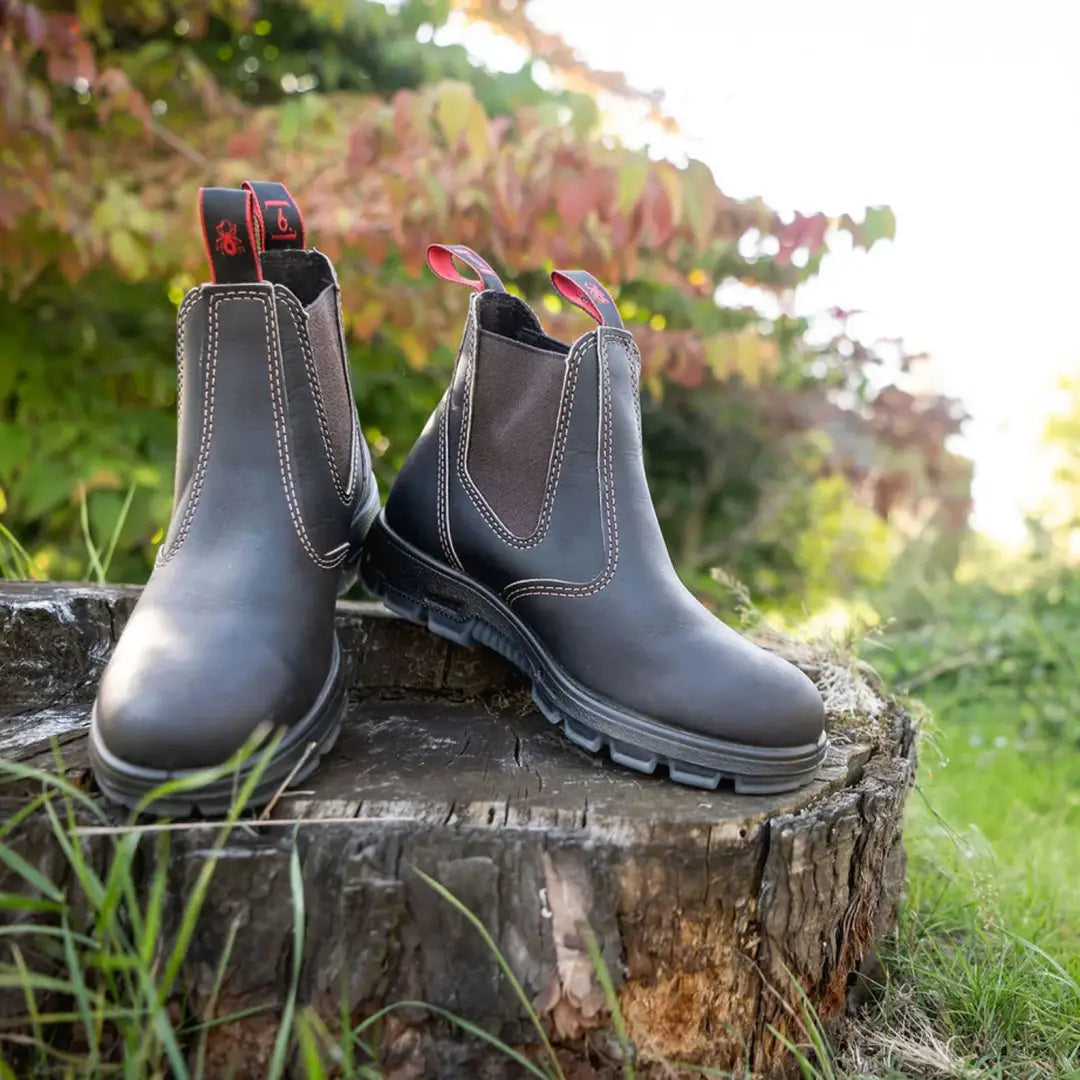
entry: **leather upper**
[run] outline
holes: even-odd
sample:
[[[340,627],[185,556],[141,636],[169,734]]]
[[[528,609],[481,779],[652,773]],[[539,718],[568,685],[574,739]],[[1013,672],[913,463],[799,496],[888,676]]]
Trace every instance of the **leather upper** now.
[[[204,285],[190,292],[178,314],[178,446],[173,516],[154,569],[102,678],[95,710],[100,738],[111,753],[132,765],[173,770],[220,764],[239,748],[260,723],[286,729],[304,718],[325,687],[333,657],[333,614],[343,564],[352,552],[351,521],[372,490],[373,480],[348,385],[335,284],[305,306],[288,287],[268,281],[241,285]],[[327,308],[339,333],[326,334]],[[308,324],[317,320],[323,331],[312,335]]]
[[[420,437],[386,502],[386,521],[404,540],[489,587],[535,632],[566,671],[592,692],[637,713],[678,727],[752,745],[792,746],[816,743],[824,727],[823,704],[814,684],[797,668],[739,635],[703,607],[682,583],[671,563],[650,497],[642,457],[639,399],[640,356],[630,333],[604,325],[579,339],[566,355],[544,496],[536,529],[527,537],[517,536],[498,518],[468,466],[478,345],[494,297],[504,310],[513,297],[486,292],[474,296],[451,386]],[[507,471],[515,468],[514,446],[507,444],[502,460]],[[539,327],[531,311],[521,325]]]

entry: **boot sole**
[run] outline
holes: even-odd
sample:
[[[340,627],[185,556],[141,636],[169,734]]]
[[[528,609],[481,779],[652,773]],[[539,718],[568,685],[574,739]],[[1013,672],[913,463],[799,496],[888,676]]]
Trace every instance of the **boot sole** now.
[[[455,570],[437,562],[396,535],[381,513],[371,527],[361,560],[362,583],[392,611],[413,622],[423,624],[438,635],[462,645],[482,644],[503,656],[531,679],[534,704],[551,724],[560,726],[571,741],[594,754],[606,748],[612,761],[649,775],[663,765],[673,782],[714,791],[723,780],[731,780],[737,793],[770,794],[793,790],[815,780],[826,753],[827,739],[824,732],[816,743],[776,748],[751,746],[680,729],[630,711],[589,691],[567,673],[517,615],[489,590]]]
[[[288,731],[250,795],[245,808],[260,809],[285,788],[306,780],[336,743],[347,708],[347,690],[338,639],[335,633],[330,673],[310,713]],[[92,714],[89,744],[90,763],[98,786],[109,800],[134,810],[150,793],[168,782],[192,777],[205,769],[159,770],[128,763],[110,752],[101,739],[96,722],[96,702]],[[161,816],[222,815],[231,809],[239,790],[259,759],[259,751],[235,773],[209,784],[150,802],[147,812]],[[341,567],[340,596],[357,581],[363,539],[380,511],[378,488],[372,477],[372,489],[360,510],[354,516],[349,537],[356,550]]]

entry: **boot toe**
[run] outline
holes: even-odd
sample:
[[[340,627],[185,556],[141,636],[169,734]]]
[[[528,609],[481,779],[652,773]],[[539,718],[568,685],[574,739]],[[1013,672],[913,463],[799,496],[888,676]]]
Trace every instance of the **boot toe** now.
[[[164,649],[140,640],[136,629],[135,636],[124,635],[102,679],[95,707],[94,723],[98,739],[108,753],[133,766],[171,772],[221,765],[264,723],[270,730],[291,726],[303,718],[318,693],[305,687],[290,666],[273,652],[245,642],[242,659],[238,658],[236,635],[216,648],[207,646],[205,639],[197,655],[179,648]]]
[[[764,666],[765,674],[747,696],[746,716],[743,722],[745,740],[755,745],[778,748],[812,745],[818,742],[824,730],[825,717],[823,700],[813,681],[803,672],[792,664],[773,654],[767,654],[770,662]]]
[[[697,679],[697,693],[684,695],[679,702],[678,725],[715,737],[749,746],[778,750],[816,745],[824,730],[824,709],[822,699],[814,683],[799,669],[780,657],[742,639],[733,662],[712,666],[710,679]]]
[[[651,682],[651,715],[663,717],[678,726],[716,738],[764,749],[786,749],[816,745],[824,730],[824,703],[814,683],[796,666],[713,620],[688,648],[681,649],[668,668],[669,678]]]

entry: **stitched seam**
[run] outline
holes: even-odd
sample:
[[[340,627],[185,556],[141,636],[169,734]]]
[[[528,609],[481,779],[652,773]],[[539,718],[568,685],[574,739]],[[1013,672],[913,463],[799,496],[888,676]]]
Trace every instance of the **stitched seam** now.
[[[582,355],[586,338],[580,347],[576,347],[569,356],[567,381],[562,397],[556,431],[556,448],[544,493],[540,517],[536,529],[530,537],[520,538],[509,531],[486,502],[467,470],[466,461],[467,450],[466,433],[471,426],[471,403],[470,387],[475,370],[475,348],[465,382],[462,427],[460,432],[457,468],[458,476],[470,500],[492,530],[507,544],[521,550],[528,550],[540,544],[545,539],[552,518],[555,495],[558,488],[571,419]]]
[[[215,395],[218,342],[217,307],[212,301],[208,310],[207,352],[207,364],[204,376],[204,392],[203,413],[198,450],[193,475],[191,492],[175,537],[169,547],[160,549],[155,561],[159,565],[165,565],[178,551],[189,533],[206,474],[213,431],[213,422],[216,405]],[[178,333],[178,350],[182,347],[183,330]],[[186,318],[180,322],[181,327],[185,326]]]
[[[317,567],[329,570],[338,568],[348,555],[349,545],[345,543],[335,550],[337,554],[330,553],[324,556],[317,553],[304,525],[294,484],[289,453],[281,377],[278,365],[281,351],[275,325],[271,317],[271,306],[266,293],[229,293],[224,299],[256,299],[262,304],[266,328],[268,368],[280,472],[290,514],[296,534],[306,552]]]
[[[632,361],[633,387],[633,400],[638,429],[639,441],[642,437],[642,425],[640,391],[640,384],[642,365],[642,361],[639,349],[635,341],[631,340],[629,354]]]
[[[335,491],[342,503],[348,505],[351,500],[350,493],[342,483],[339,471],[335,461],[327,415],[307,330],[307,315],[294,298],[283,292],[276,295],[285,305],[292,319],[305,361],[305,366],[318,420],[319,429]]]
[[[448,409],[444,406],[439,422],[439,431],[437,461],[437,525],[440,544],[443,553],[448,562],[453,562],[447,536],[447,524],[444,519],[445,508],[447,503],[446,490],[446,440],[448,421],[447,417]]]
[[[346,397],[350,411],[350,427],[352,435],[352,451],[347,489],[350,499],[358,494],[358,487],[360,480],[359,442],[363,438],[357,413],[351,375],[348,346],[345,335],[341,311],[341,296],[340,287],[334,272],[333,281],[335,304],[336,325],[346,391]]]
[[[195,301],[198,297],[198,290],[192,289],[183,300],[178,310],[177,323],[178,321],[176,353],[177,383],[177,413],[178,417],[182,415],[184,382],[184,352],[186,337],[186,325],[188,317]]]
[[[521,588],[511,587],[506,593],[508,604],[532,595],[544,595],[567,598],[578,598],[593,595],[603,590],[614,577],[619,562],[619,543],[617,513],[614,497],[613,443],[612,432],[612,414],[609,367],[606,344],[600,348],[605,367],[604,380],[604,419],[605,475],[600,478],[604,488],[604,513],[607,536],[608,555],[606,568],[592,581],[581,585],[539,583]]]
[[[453,386],[463,356],[470,353],[470,334],[475,345],[477,331],[476,298],[475,294],[470,301],[469,314],[448,390],[441,405],[443,411],[440,422],[437,464],[437,523],[443,552],[450,564],[460,569],[464,569],[453,543],[450,520],[449,465],[449,423],[453,393]],[[464,413],[461,421],[464,425]]]
[[[578,598],[594,595],[604,589],[614,578],[619,563],[619,538],[614,486],[613,430],[610,364],[608,357],[608,344],[606,338],[601,338],[599,353],[603,363],[604,445],[604,473],[600,477],[603,488],[604,515],[607,534],[607,566],[593,581],[578,586],[540,583],[523,587],[510,587],[505,594],[508,603],[512,604],[525,597],[539,595],[568,598]]]
[[[346,501],[351,504],[358,493],[357,488],[359,472],[359,453],[358,422],[354,419],[352,427],[353,432],[351,444],[350,465],[350,479],[348,487],[348,497]],[[349,395],[351,402],[351,389]]]
[[[521,538],[510,532],[493,511],[467,471],[467,448],[464,444],[466,431],[471,430],[471,415],[472,401],[470,393],[471,382],[475,371],[475,356],[465,383],[464,410],[467,421],[463,419],[459,450],[458,467],[459,478],[473,504],[489,526],[506,543],[523,551],[539,545],[545,538],[552,518],[555,496],[560,478],[576,389],[582,350],[575,350],[568,359],[567,384],[563,393],[556,430],[556,449],[545,488],[540,515],[536,529],[529,537]]]

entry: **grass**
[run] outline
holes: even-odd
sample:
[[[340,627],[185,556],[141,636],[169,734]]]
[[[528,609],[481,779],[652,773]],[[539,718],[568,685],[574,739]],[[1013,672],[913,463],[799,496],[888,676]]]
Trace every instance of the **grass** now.
[[[923,609],[884,636],[885,650],[870,654],[896,685],[914,687],[938,721],[922,748],[918,788],[909,801],[906,834],[909,861],[908,894],[894,934],[883,950],[881,983],[871,1002],[829,1039],[804,997],[801,1037],[789,1047],[804,1080],[1080,1080],[1080,665],[1074,664],[1074,627],[1080,626],[1080,583],[1028,583],[1023,594],[922,590]],[[185,905],[171,949],[161,950],[169,834],[151,836],[119,833],[105,872],[88,865],[75,827],[76,811],[101,818],[96,804],[62,777],[0,761],[0,777],[33,783],[40,792],[0,827],[0,861],[25,887],[0,897],[0,991],[17,989],[24,1000],[20,1017],[0,1017],[0,1080],[18,1076],[200,1080],[211,1075],[208,1048],[213,1029],[251,1013],[216,1015],[220,993],[237,928],[229,929],[203,1021],[184,1015],[177,998],[178,976],[218,858],[244,807],[245,788],[215,838]],[[333,1027],[297,1000],[305,927],[305,887],[295,846],[289,863],[294,916],[289,987],[266,1075],[382,1080],[377,1065],[380,1026],[397,1009],[422,1009],[486,1043],[540,1080],[565,1080],[557,1054],[527,995],[481,922],[436,881],[424,878],[484,939],[537,1031],[539,1057],[528,1057],[461,1017],[421,1002],[399,1001],[354,1026],[344,1003]],[[65,894],[3,841],[31,812],[45,813],[77,889]],[[637,1080],[634,1051],[598,948],[587,927],[582,929],[608,1002],[624,1080]],[[17,574],[30,568],[29,557],[0,525],[0,572]],[[102,549],[86,533],[91,575],[104,580],[123,517]],[[671,1075],[748,1080],[750,1073],[672,1066]],[[149,893],[137,896],[132,871],[135,858],[154,859]]]
[[[889,982],[878,1009],[865,1019],[872,1046],[863,1057],[875,1066],[866,1076],[960,1076],[1007,1080],[1080,1080],[1080,754],[1073,748],[1017,741],[1015,717],[995,714],[991,700],[951,710],[947,699],[930,695],[931,704],[951,720],[924,750],[919,787],[908,814],[907,840],[910,862],[908,899],[885,963]]]
[[[129,486],[113,523],[108,539],[102,544],[95,539],[91,528],[87,493],[85,485],[79,484],[78,491],[80,531],[87,558],[84,577],[99,584],[105,584],[136,493],[136,485]],[[0,579],[17,580],[43,580],[45,576],[30,554],[9,528],[0,521]],[[0,515],[6,508],[4,493],[0,488]]]
[[[0,521],[0,579],[19,580],[35,579],[41,577],[34,565],[32,558],[12,532]]]
[[[216,779],[253,762],[185,900],[171,948],[162,944],[170,833],[120,828],[112,836],[113,849],[104,876],[89,864],[80,839],[79,814],[99,823],[106,820],[98,804],[61,775],[14,763],[0,762],[0,777],[41,789],[0,828],[0,861],[24,884],[18,892],[0,894],[0,940],[10,959],[0,961],[0,990],[19,990],[26,1006],[23,1014],[0,1016],[0,1080],[18,1076],[81,1078],[88,1080],[110,1077],[198,1080],[215,1075],[208,1067],[208,1037],[211,1029],[271,1008],[214,1015],[238,928],[235,921],[229,929],[208,1000],[206,1020],[184,1019],[176,994],[181,966],[198,922],[217,861],[274,749],[273,740],[257,753],[258,736],[226,765],[158,788],[130,817],[129,827],[152,800]],[[337,1035],[311,1008],[297,1008],[306,923],[305,889],[294,831],[289,867],[293,920],[290,978],[265,1078],[282,1080],[295,1056],[307,1080],[332,1076],[352,1080],[381,1080],[375,1047],[366,1040],[391,1012],[422,1009],[492,1047],[539,1080],[566,1080],[558,1057],[524,988],[482,922],[441,884],[417,869],[416,874],[469,922],[496,957],[506,979],[532,1021],[545,1057],[540,1065],[466,1019],[433,1005],[407,1000],[385,1007],[354,1026],[344,1001]],[[45,813],[76,887],[69,896],[5,841],[30,813]],[[134,864],[140,842],[149,837],[154,841],[154,869],[144,898],[135,885]],[[611,1009],[619,1012],[613,986],[590,932],[589,938]],[[627,1080],[636,1079],[620,1016]]]
[[[804,997],[803,1037],[789,1047],[806,1080],[917,1080],[958,1076],[971,1080],[1080,1080],[1080,846],[1067,840],[1080,834],[1080,758],[1042,745],[1016,744],[1012,720],[969,706],[924,746],[920,787],[912,798],[907,831],[911,869],[908,902],[884,958],[886,978],[878,998],[831,1043]],[[176,1006],[177,979],[219,855],[239,818],[254,780],[240,788],[234,810],[221,825],[186,903],[171,950],[160,949],[169,834],[117,833],[108,870],[102,874],[87,864],[75,832],[76,809],[100,819],[96,803],[61,777],[9,763],[0,767],[10,778],[39,785],[41,793],[0,829],[0,861],[26,882],[24,893],[0,896],[8,958],[0,964],[0,987],[20,987],[26,1004],[22,1018],[0,1020],[0,1080],[23,1075],[83,1078],[171,1076],[187,1080],[209,1077],[207,1047],[212,1029],[243,1014],[214,1015],[237,927],[228,933],[204,1021],[184,1016]],[[537,1031],[540,1058],[529,1057],[461,1017],[421,1002],[397,1002],[353,1027],[345,1006],[335,1031],[297,999],[305,927],[304,884],[295,845],[289,862],[294,917],[289,984],[267,1076],[272,1080],[288,1075],[376,1080],[377,1031],[390,1012],[423,1008],[493,1047],[539,1080],[565,1080],[558,1057],[525,991],[483,924],[438,882],[419,874],[484,939]],[[45,812],[78,885],[78,896],[66,896],[3,840],[33,810]],[[625,1080],[635,1080],[634,1054],[611,979],[588,927],[582,930],[610,1008]],[[152,840],[155,870],[147,896],[136,897],[131,873],[138,846]],[[747,1078],[750,1073],[673,1066],[671,1076]],[[76,920],[80,905],[90,905],[92,923]]]
[[[901,617],[884,635],[885,650],[870,655],[899,684],[915,687],[938,722],[922,752],[918,791],[909,804],[906,838],[910,859],[908,898],[886,966],[889,983],[878,1012],[868,1019],[881,1051],[872,1060],[916,1077],[950,1075],[1007,1080],[1080,1080],[1080,668],[1075,659],[1076,628],[1080,627],[1080,581],[1074,571],[1047,561],[1028,560],[1008,573],[966,574],[967,583],[938,582],[911,590],[892,607]],[[1009,591],[990,584],[1002,580],[1021,583]]]

